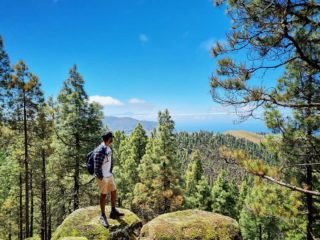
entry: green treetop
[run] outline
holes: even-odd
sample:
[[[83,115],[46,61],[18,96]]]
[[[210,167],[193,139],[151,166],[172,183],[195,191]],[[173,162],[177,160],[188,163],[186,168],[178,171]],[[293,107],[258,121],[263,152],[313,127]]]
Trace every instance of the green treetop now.
[[[229,183],[226,179],[226,173],[223,169],[218,176],[212,188],[211,197],[212,195],[212,210],[215,212],[223,214],[232,217],[236,219],[238,218],[237,203],[239,194],[238,191],[236,184],[233,182]]]

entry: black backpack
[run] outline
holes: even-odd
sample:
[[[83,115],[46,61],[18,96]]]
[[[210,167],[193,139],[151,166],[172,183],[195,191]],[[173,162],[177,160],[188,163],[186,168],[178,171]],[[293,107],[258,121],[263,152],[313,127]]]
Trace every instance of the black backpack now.
[[[92,175],[94,174],[94,151],[89,152],[86,156],[87,163],[86,164],[87,170],[91,176]]]

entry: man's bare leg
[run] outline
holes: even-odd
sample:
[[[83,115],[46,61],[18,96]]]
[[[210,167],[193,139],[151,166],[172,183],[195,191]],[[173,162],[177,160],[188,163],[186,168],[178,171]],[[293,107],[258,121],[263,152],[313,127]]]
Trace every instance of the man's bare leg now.
[[[112,191],[111,192],[111,202],[110,200],[111,205],[111,209],[114,209],[115,208],[116,198],[116,190]]]
[[[103,225],[104,227],[108,228],[109,226],[108,222],[106,218],[105,211],[105,206],[106,194],[100,194],[100,206],[101,210],[100,221]]]
[[[115,190],[111,192],[111,207],[110,218],[117,218],[123,216],[124,214],[117,211],[115,207],[116,202],[116,198],[117,194],[116,190]]]
[[[106,198],[106,194],[100,194],[100,203],[101,213],[104,214],[105,214],[105,208]]]

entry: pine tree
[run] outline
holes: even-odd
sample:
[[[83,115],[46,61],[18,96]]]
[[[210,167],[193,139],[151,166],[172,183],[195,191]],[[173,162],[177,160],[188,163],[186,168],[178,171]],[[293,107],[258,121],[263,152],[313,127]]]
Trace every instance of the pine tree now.
[[[21,239],[23,233],[20,227],[19,215],[23,213],[19,207],[19,173],[20,167],[17,161],[17,148],[10,144],[2,144],[8,142],[4,139],[13,139],[15,135],[12,131],[8,129],[4,129],[1,136],[0,141],[1,146],[0,151],[0,215],[0,239],[18,239],[21,233]],[[21,217],[21,224],[23,219]]]
[[[111,147],[112,149],[112,155],[114,163],[113,172],[117,177],[115,179],[117,187],[117,196],[118,206],[122,207],[123,205],[122,200],[125,193],[123,188],[122,190],[122,186],[126,186],[122,184],[123,180],[120,176],[123,170],[123,162],[121,158],[121,155],[123,146],[122,146],[124,142],[127,142],[127,137],[124,131],[115,131],[114,134],[113,142]]]
[[[113,160],[118,163],[113,166],[117,167],[115,166],[120,164],[120,163],[118,159],[119,158],[121,154],[120,147],[121,143],[126,140],[126,136],[124,131],[115,131],[114,134],[113,142],[111,148],[112,146],[113,156]]]
[[[174,133],[174,126],[175,124],[170,115],[168,110],[162,111],[164,112],[159,112],[158,117],[159,126],[157,136],[155,143],[155,150],[156,166],[155,168],[157,172],[156,177],[154,180],[155,194],[155,198],[157,202],[157,207],[156,212],[159,214],[170,212],[180,208],[183,202],[183,198],[181,194],[181,189],[180,184],[181,180],[180,171],[180,162],[177,158],[176,147],[176,137]]]
[[[159,112],[158,118],[159,124],[158,132],[152,132],[146,147],[146,152],[138,168],[139,174],[140,182],[136,184],[134,194],[134,201],[135,209],[140,208],[144,218],[149,219],[156,215],[176,210],[180,208],[183,202],[183,198],[181,194],[180,179],[179,171],[180,167],[176,154],[176,138],[174,132],[174,123],[169,114],[168,109],[163,112]]]
[[[135,161],[138,165],[145,153],[147,141],[147,137],[146,132],[143,128],[143,127],[139,122],[136,127],[134,129],[130,136],[130,143],[134,148]]]
[[[125,187],[125,180],[122,179],[121,176],[123,172],[123,161],[121,157],[121,156],[123,145],[126,141],[127,143],[127,136],[126,136],[124,131],[115,131],[114,134],[113,142],[111,147],[112,149],[112,155],[114,163],[113,172],[115,176],[117,176],[115,179],[117,187],[117,196],[118,206],[122,208],[123,204],[122,201],[124,197],[125,191],[122,187]]]
[[[205,210],[211,210],[210,202],[211,196],[210,189],[204,173],[201,161],[199,150],[195,150],[192,154],[190,163],[188,165],[187,170],[185,174],[185,183],[186,187],[185,194],[185,208],[197,208]]]
[[[267,126],[275,132],[281,133],[282,139],[269,138],[267,143],[269,147],[279,158],[283,167],[285,167],[284,174],[284,178],[288,179],[295,177],[302,183],[301,188],[311,191],[316,190],[320,194],[320,183],[317,177],[320,172],[316,172],[314,165],[318,163],[317,150],[320,146],[320,139],[318,135],[320,127],[319,109],[313,108],[309,105],[314,102],[318,102],[320,94],[320,90],[319,86],[320,80],[318,71],[312,69],[302,62],[295,61],[287,65],[287,70],[282,78],[278,79],[278,85],[275,91],[279,98],[289,98],[291,102],[302,104],[306,104],[306,108],[293,109],[290,118],[281,113],[281,109],[271,105],[267,105],[265,115]],[[305,194],[304,199],[308,223],[306,231],[309,239],[313,238],[313,235],[320,236],[320,232],[317,227],[318,225],[316,221],[320,208],[315,205],[315,200],[312,194]]]
[[[7,84],[10,78],[11,70],[10,61],[8,56],[4,49],[4,46],[2,37],[0,35],[0,126],[2,125],[3,119],[3,111],[5,107],[5,99]]]
[[[154,151],[155,147],[155,140],[156,136],[155,132],[152,132],[148,139],[146,147],[146,152],[138,166],[138,170],[140,182],[135,185],[134,192],[134,196],[132,209],[140,216],[147,220],[149,220],[156,216],[154,209],[156,206],[154,196],[154,192],[155,190],[153,182],[157,174],[156,169],[156,159]]]
[[[211,194],[212,194],[212,208],[214,212],[229,216],[233,218],[238,218],[237,204],[238,198],[238,190],[236,184],[233,182],[229,183],[226,179],[226,173],[223,169],[221,172],[214,183]]]
[[[120,148],[118,143],[116,139],[116,147],[118,154],[116,154],[118,159],[118,163],[115,167],[116,180],[117,184],[118,196],[119,205],[128,208],[132,208],[132,202],[134,197],[133,192],[135,185],[139,182],[138,167],[141,161],[142,157],[145,153],[147,138],[146,133],[141,124],[138,124],[128,138],[124,136],[119,135],[115,138],[121,139]]]
[[[55,154],[51,160],[52,164],[58,171],[56,175],[57,181],[57,186],[60,186],[58,191],[57,196],[61,195],[65,199],[65,203],[61,203],[60,209],[55,212],[60,212],[60,216],[58,221],[61,221],[65,215],[72,210],[78,209],[80,205],[80,195],[83,199],[91,197],[86,194],[93,194],[84,189],[82,194],[80,194],[83,179],[89,180],[89,176],[84,174],[83,178],[81,174],[84,170],[83,166],[85,159],[85,155],[95,147],[101,141],[102,129],[102,120],[103,116],[100,105],[96,103],[89,103],[87,94],[84,89],[84,81],[82,77],[78,72],[76,66],[73,66],[69,73],[69,78],[64,82],[63,87],[59,93],[55,107],[54,114],[55,136],[53,146],[55,150]],[[53,206],[58,207],[54,203]]]
[[[243,208],[245,201],[246,198],[249,190],[248,181],[247,179],[244,179],[241,183],[239,197],[237,203],[237,211],[240,213]]]
[[[23,173],[21,166],[20,179],[24,174],[25,199],[24,208],[25,237],[31,237],[33,229],[32,230],[30,223],[33,221],[32,214],[30,219],[30,184],[32,175],[29,167],[31,162],[34,157],[30,152],[30,150],[32,143],[35,139],[34,132],[34,128],[40,105],[44,102],[43,94],[40,88],[41,86],[37,77],[31,73],[26,65],[22,60],[14,66],[14,73],[7,84],[8,92],[6,115],[6,121],[13,130],[17,132],[17,136],[23,135],[21,140],[18,136],[15,141],[19,142],[20,139],[23,143],[23,161],[18,161],[24,166]],[[20,224],[20,232],[22,227]],[[20,188],[23,187],[21,183]],[[33,206],[31,205],[31,211]],[[20,238],[22,237],[20,233]]]
[[[208,186],[208,181],[206,177],[203,175],[202,174],[201,178],[196,187],[196,194],[197,204],[197,208],[208,211],[210,211],[212,210],[211,206],[212,202],[211,197],[211,190],[209,184]]]
[[[279,139],[269,139],[268,147],[272,148],[279,159],[278,166],[278,173],[271,175],[266,175],[266,171],[250,168],[251,173],[292,190],[304,193],[305,210],[307,214],[307,220],[306,235],[308,240],[319,237],[320,233],[317,222],[319,207],[314,200],[315,196],[320,196],[319,171],[315,167],[319,161],[318,154],[319,142],[319,115],[320,105],[319,100],[320,90],[319,86],[320,54],[319,34],[320,26],[318,22],[320,11],[319,3],[315,1],[285,1],[234,1],[228,2],[228,13],[233,20],[231,31],[226,39],[228,43],[223,45],[218,43],[213,49],[213,55],[218,57],[231,52],[249,53],[243,61],[227,56],[218,60],[218,66],[211,83],[213,99],[217,102],[233,106],[242,110],[241,121],[253,116],[260,107],[265,107],[265,121],[272,131],[281,135]],[[264,86],[257,80],[256,76],[267,76],[268,70],[279,69],[284,73],[275,86]],[[292,178],[298,178],[297,185],[290,184]],[[219,4],[223,1],[215,1]],[[243,109],[248,109],[244,113]]]
[[[314,176],[319,176],[319,172],[314,171],[314,165],[317,165],[317,146],[320,146],[320,141],[317,135],[319,125],[318,110],[309,107],[293,109],[290,114],[281,112],[283,108],[270,104],[266,104],[265,119],[267,126],[275,132],[280,133],[281,137],[269,135],[264,144],[270,152],[277,156],[278,163],[269,165],[260,160],[250,158],[247,154],[241,153],[232,154],[240,165],[253,174],[277,184],[286,187],[291,190],[300,192],[304,194],[303,199],[305,203],[305,210],[307,213],[307,226],[305,230],[308,239],[312,239],[312,236],[320,234],[316,226],[317,213],[319,208],[313,196],[320,195],[319,191],[320,187],[319,180]],[[294,62],[289,64],[283,77],[278,80],[278,84],[273,93],[277,98],[285,101],[289,101],[284,99],[290,99],[290,103],[303,104],[307,105],[311,102],[315,102],[318,97],[317,89],[318,81],[316,72],[312,72],[310,68],[304,65],[300,62]]]
[[[201,178],[203,174],[203,170],[201,161],[200,154],[198,150],[197,150],[192,153],[190,164],[189,162],[185,176],[186,186],[186,194],[189,195],[195,192],[198,181],[200,181]]]
[[[119,206],[123,206],[127,208],[131,207],[132,200],[133,198],[132,194],[134,187],[135,176],[136,170],[138,166],[135,162],[133,149],[128,138],[122,139],[119,149],[119,153],[116,166],[114,168],[114,173],[117,177],[116,176],[118,203],[119,201]]]
[[[269,186],[266,182],[262,182],[257,179],[252,183],[252,187],[247,192],[243,207],[240,214],[240,218],[239,222],[244,239],[305,239],[304,229],[306,221],[299,217],[299,209],[302,205],[302,203],[299,199],[299,193],[293,192],[287,189],[284,189],[276,185]]]
[[[53,133],[53,120],[50,113],[52,103],[52,99],[50,98],[47,103],[42,104],[40,107],[35,130],[36,136],[38,140],[36,145],[36,149],[38,160],[34,166],[34,174],[39,177],[34,178],[38,181],[38,185],[40,189],[39,195],[40,199],[40,211],[41,215],[40,234],[42,240],[49,240],[48,231],[48,203],[47,205],[48,197],[48,191],[47,164],[49,156],[52,154],[52,149],[50,145],[52,141]]]

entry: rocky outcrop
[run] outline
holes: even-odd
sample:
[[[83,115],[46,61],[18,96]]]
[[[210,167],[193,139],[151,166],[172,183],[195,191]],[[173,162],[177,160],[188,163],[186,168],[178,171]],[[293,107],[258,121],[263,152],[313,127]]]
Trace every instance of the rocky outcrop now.
[[[85,237],[62,237],[64,238],[59,238],[59,240],[89,240]]]
[[[79,209],[69,215],[57,229],[53,235],[52,240],[106,240],[110,239],[125,240],[204,240],[241,240],[240,228],[236,220],[219,214],[198,210],[185,210],[161,215],[147,223],[142,228],[142,222],[135,214],[128,210],[118,208],[122,212],[126,215],[116,220],[108,218],[110,229],[104,228],[99,221],[100,207],[95,206]],[[106,213],[110,212],[110,208],[106,207]]]
[[[79,209],[70,214],[57,229],[53,235],[51,240],[103,240],[114,239],[123,240],[121,239],[129,240],[133,240],[138,239],[139,233],[142,226],[142,222],[135,214],[128,210],[119,208],[118,207],[119,211],[125,213],[125,216],[115,220],[108,218],[108,221],[110,225],[109,229],[104,228],[99,221],[100,207],[98,206],[93,206],[85,208]],[[110,213],[110,207],[106,207],[106,214]]]
[[[25,238],[24,240],[41,240],[41,237],[37,235],[29,238]]]
[[[219,214],[198,210],[185,210],[161,215],[144,225],[140,234],[140,240],[192,240],[241,240],[240,228],[236,220]]]

